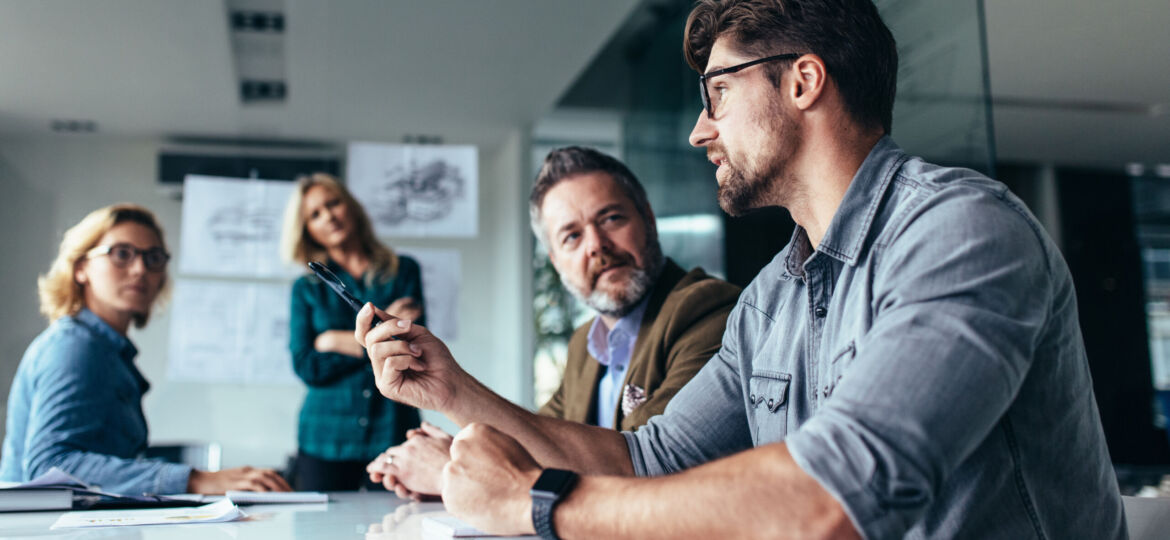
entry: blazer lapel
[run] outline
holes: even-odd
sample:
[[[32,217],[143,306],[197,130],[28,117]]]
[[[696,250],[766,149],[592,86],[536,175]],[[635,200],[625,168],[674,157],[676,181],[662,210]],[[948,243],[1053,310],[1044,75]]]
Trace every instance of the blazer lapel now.
[[[614,427],[621,429],[624,414],[622,404],[631,384],[635,384],[642,392],[646,392],[645,382],[648,372],[653,369],[651,365],[654,357],[655,343],[649,337],[666,299],[678,283],[686,275],[685,271],[672,260],[667,258],[661,274],[655,284],[643,315],[636,342],[630,356],[627,372],[619,392],[618,406],[614,412],[615,418]],[[593,386],[596,390],[596,381]],[[594,359],[593,364],[598,365]]]

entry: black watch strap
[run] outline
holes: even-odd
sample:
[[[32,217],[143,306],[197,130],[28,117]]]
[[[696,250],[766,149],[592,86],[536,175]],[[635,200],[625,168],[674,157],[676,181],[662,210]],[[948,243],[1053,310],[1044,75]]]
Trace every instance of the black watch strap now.
[[[553,512],[556,506],[574,487],[578,478],[577,474],[571,471],[548,468],[544,470],[530,491],[532,506],[531,514],[534,530],[543,540],[559,540],[553,524]]]
[[[553,525],[552,514],[553,508],[558,501],[557,500],[534,497],[532,501],[532,518],[535,530],[538,536],[544,540],[560,540],[556,533]]]

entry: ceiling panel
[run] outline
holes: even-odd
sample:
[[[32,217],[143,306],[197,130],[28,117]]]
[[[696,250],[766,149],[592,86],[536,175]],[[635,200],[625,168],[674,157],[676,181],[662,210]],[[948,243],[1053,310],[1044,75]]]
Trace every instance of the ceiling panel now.
[[[38,1],[0,0],[0,108],[0,134],[46,134],[51,118],[83,118],[97,121],[100,133],[118,135],[184,135],[396,140],[407,134],[438,135],[452,141],[489,143],[501,134],[545,113],[629,13],[636,0],[592,0],[588,2],[545,2],[537,0],[321,1],[286,0],[288,99],[285,104],[240,105],[228,37],[226,7],[222,2],[178,0]]]

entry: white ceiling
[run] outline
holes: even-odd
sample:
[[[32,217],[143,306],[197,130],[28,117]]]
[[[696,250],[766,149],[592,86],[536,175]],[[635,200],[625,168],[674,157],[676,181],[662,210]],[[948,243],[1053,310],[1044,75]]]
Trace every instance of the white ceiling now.
[[[490,145],[502,135],[545,114],[629,14],[637,0],[544,1],[540,0],[346,0],[342,1],[284,0],[289,101],[283,105],[241,106],[237,93],[223,0],[0,0],[0,136],[48,135],[52,118],[96,120],[101,135],[289,138],[315,140],[401,140],[404,135],[442,136],[446,141]],[[1106,166],[1170,161],[1170,0],[985,0],[997,151],[1001,160]]]
[[[441,136],[448,142],[467,142],[487,145],[545,113],[629,13],[636,0],[592,0],[585,2],[522,0],[346,0],[342,1],[284,0],[289,98],[284,105],[240,105],[235,79],[225,3],[219,0],[0,0],[0,135],[47,135],[51,118],[96,120],[101,135],[290,138],[316,140],[401,140],[404,135]]]
[[[1170,0],[1031,0],[985,0],[988,51],[998,158],[1006,160],[1117,167],[1129,162],[1170,163]]]

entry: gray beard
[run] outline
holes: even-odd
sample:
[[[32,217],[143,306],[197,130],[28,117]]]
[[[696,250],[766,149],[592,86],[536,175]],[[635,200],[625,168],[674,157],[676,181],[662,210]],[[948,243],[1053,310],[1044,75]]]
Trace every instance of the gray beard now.
[[[624,287],[613,296],[596,289],[588,295],[561,277],[562,284],[576,299],[602,315],[617,318],[623,317],[631,312],[637,306],[650,290],[658,278],[664,265],[664,258],[656,241],[654,246],[650,247],[647,268],[634,268],[629,280]]]

